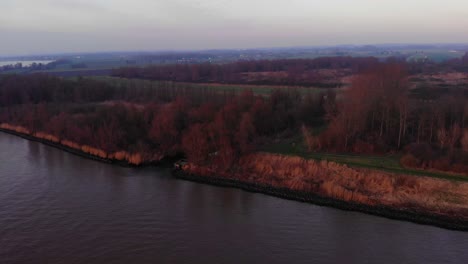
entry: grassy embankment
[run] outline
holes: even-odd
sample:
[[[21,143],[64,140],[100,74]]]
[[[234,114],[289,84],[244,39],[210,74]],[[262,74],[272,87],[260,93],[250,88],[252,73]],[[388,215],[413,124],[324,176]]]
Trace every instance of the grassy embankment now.
[[[328,161],[318,161],[311,159],[306,159],[296,156],[288,156],[265,153],[255,153],[241,158],[239,162],[239,170],[225,171],[211,165],[203,166],[188,163],[182,166],[181,171],[175,171],[176,176],[185,179],[204,182],[217,185],[241,188],[249,191],[266,193],[284,198],[315,203],[322,205],[333,206],[341,209],[358,211],[393,218],[434,225],[446,228],[460,230],[468,230],[468,182],[452,181],[439,179],[431,177],[415,177],[410,175],[363,168],[356,168]]]
[[[325,160],[347,165],[351,167],[357,167],[373,169],[389,172],[402,174],[431,177],[459,181],[468,181],[468,177],[458,174],[412,169],[405,168],[400,163],[401,154],[396,153],[396,154],[376,156],[345,154],[314,152],[307,151],[303,143],[302,137],[300,135],[287,139],[281,140],[263,147],[260,150],[265,152],[290,156],[298,156],[306,159],[319,160]]]

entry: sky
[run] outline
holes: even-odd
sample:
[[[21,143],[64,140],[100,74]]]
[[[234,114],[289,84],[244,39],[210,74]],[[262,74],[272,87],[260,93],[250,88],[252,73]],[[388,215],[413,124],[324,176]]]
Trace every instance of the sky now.
[[[137,0],[0,0],[0,56],[71,52],[184,50],[306,46],[352,44],[415,43],[468,43],[468,0],[280,0]]]

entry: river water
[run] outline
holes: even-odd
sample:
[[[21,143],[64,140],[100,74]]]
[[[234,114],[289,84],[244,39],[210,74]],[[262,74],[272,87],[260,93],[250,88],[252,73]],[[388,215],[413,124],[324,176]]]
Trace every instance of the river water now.
[[[17,63],[21,63],[23,67],[28,67],[35,63],[37,64],[41,64],[45,65],[54,61],[48,60],[39,60],[33,61],[30,60],[26,61],[0,61],[0,68],[1,66],[12,65],[16,65]]]
[[[0,263],[246,263],[468,263],[468,233],[448,230],[308,204],[232,189],[199,184],[172,178],[168,169],[155,168],[133,169],[109,165],[89,160],[43,145],[0,132]]]

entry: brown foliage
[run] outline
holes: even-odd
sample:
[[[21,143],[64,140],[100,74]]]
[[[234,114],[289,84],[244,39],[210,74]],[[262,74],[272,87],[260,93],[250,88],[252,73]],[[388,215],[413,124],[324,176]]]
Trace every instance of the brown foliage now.
[[[389,141],[395,138],[401,138],[405,121],[405,116],[404,112],[406,108],[407,90],[408,89],[404,65],[391,63],[387,63],[378,65],[372,69],[354,77],[351,87],[344,92],[344,99],[339,102],[337,113],[333,116],[330,124],[326,132],[333,141],[326,142],[333,145],[329,147],[343,151],[348,151],[350,146],[353,146],[357,140],[368,141],[371,135],[377,135],[381,138],[387,138]],[[399,130],[391,129],[390,122],[395,123],[394,119],[399,121]],[[392,113],[399,113],[399,116],[391,116]],[[398,139],[398,148],[400,143]]]
[[[375,146],[372,144],[361,140],[357,140],[354,144],[352,149],[354,153],[361,154],[373,154],[375,151]]]
[[[60,141],[61,140],[57,137],[46,133],[41,132],[37,132],[32,135],[35,137],[41,139],[47,140],[55,143],[59,143]]]
[[[61,143],[61,144],[74,149],[81,150],[81,146],[78,144],[74,142],[66,140],[62,140]]]
[[[207,161],[209,155],[212,150],[210,147],[209,128],[207,125],[199,124],[195,124],[190,127],[187,133],[183,137],[182,143],[182,147],[188,159],[196,164],[202,164]]]
[[[243,113],[241,118],[239,122],[239,126],[236,136],[235,134],[241,153],[246,153],[250,151],[251,149],[252,144],[251,144],[254,139],[255,135],[256,134],[255,129],[251,115],[249,112],[244,112],[246,113]]]
[[[449,171],[451,167],[450,164],[451,164],[450,159],[449,159],[446,157],[442,157],[440,158],[435,160],[433,163],[432,167],[436,169],[436,170],[445,171]]]
[[[463,134],[461,141],[461,143],[463,151],[468,152],[468,129],[464,129]]]
[[[404,167],[409,168],[415,168],[419,167],[420,163],[420,160],[415,157],[411,154],[406,154],[401,157],[400,162]]]
[[[143,162],[142,159],[142,155],[139,153],[136,153],[132,154],[127,154],[126,159],[129,163],[135,165],[139,165]]]
[[[1,123],[0,126],[0,128],[7,130],[9,130],[24,134],[29,134],[31,133],[28,129],[21,126],[9,125],[11,124],[5,123]]]
[[[305,125],[302,125],[301,129],[304,140],[308,151],[315,151],[319,149],[320,149],[320,141],[315,137],[312,134],[307,128]]]
[[[378,204],[393,206],[400,208],[410,206],[414,209],[420,209],[439,214],[457,214],[461,217],[468,219],[468,183],[453,182],[439,179],[405,175],[400,175],[372,170],[351,168],[344,165],[340,165],[332,162],[307,160],[297,157],[290,157],[261,153],[255,153],[242,158],[239,163],[241,172],[220,172],[215,169],[190,165],[184,169],[200,175],[235,178],[250,182],[259,183],[279,187],[285,187],[295,190],[317,193],[326,196],[342,200],[373,205]]]

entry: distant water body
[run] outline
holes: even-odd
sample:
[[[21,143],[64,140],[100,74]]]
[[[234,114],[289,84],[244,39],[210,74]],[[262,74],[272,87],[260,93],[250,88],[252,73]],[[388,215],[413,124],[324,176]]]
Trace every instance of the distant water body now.
[[[323,263],[468,263],[468,233],[453,231],[352,212],[342,211],[229,188],[222,188],[174,179],[167,168],[125,168],[92,161],[34,142],[29,141],[0,132],[0,264],[21,263],[97,263]]]
[[[53,61],[49,60],[37,60],[35,61],[0,61],[0,68],[1,66],[12,65],[16,65],[18,63],[22,63],[22,66],[25,67],[31,66],[33,63],[40,64],[38,63],[44,64],[44,65],[49,63]]]

